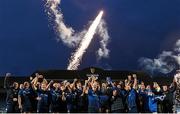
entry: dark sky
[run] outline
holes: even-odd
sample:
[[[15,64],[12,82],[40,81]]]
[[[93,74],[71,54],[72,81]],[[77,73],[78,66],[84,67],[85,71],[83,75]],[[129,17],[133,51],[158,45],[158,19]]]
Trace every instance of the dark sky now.
[[[105,13],[104,18],[107,22],[108,30],[111,40],[108,47],[111,50],[110,57],[99,62],[97,62],[95,52],[98,48],[98,44],[96,40],[92,42],[80,65],[80,69],[85,67],[94,65],[108,69],[121,70],[140,70],[138,66],[138,59],[141,57],[146,57],[155,58],[163,50],[170,50],[178,38],[180,38],[180,0],[62,0],[61,7],[66,24],[73,27],[78,31],[82,30],[87,25],[89,20],[93,20],[97,15],[99,10],[103,9]],[[66,69],[69,58],[74,49],[70,49],[61,42],[56,41],[57,36],[54,31],[53,28],[49,22],[44,8],[45,0],[0,0],[0,75],[4,75],[6,72],[10,72],[15,75],[29,75],[37,69]]]

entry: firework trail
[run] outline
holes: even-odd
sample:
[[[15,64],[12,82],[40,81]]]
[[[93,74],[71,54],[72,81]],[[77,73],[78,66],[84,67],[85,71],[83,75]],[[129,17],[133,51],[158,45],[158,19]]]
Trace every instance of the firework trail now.
[[[52,20],[54,24],[53,25],[54,29],[56,32],[58,36],[57,40],[60,41],[60,40],[66,45],[69,47],[71,47],[75,48],[79,47],[81,41],[82,43],[82,38],[86,35],[87,31],[87,29],[84,29],[80,32],[75,32],[75,30],[71,27],[66,26],[66,24],[64,22],[63,15],[59,6],[61,4],[61,0],[47,0],[47,2],[45,6],[45,9],[47,13],[50,20],[51,22]],[[109,37],[107,28],[106,23],[102,18],[98,25],[96,30],[96,34],[100,36],[100,45],[99,50],[98,48],[96,55],[97,53],[97,60],[100,60],[102,58],[107,58],[109,57],[109,53],[110,51],[107,47],[107,46],[109,42],[110,37]]]
[[[100,12],[96,18],[93,22],[91,26],[89,27],[88,31],[85,36],[82,40],[79,47],[76,51],[71,58],[70,62],[67,68],[69,70],[75,70],[77,69],[79,65],[83,55],[86,51],[86,50],[91,42],[91,40],[92,40],[98,26],[101,20],[103,13],[103,11],[100,11]]]

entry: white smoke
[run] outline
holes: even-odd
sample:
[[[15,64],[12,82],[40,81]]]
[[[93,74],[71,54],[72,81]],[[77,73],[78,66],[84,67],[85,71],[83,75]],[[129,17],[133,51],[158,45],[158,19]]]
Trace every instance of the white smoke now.
[[[153,59],[143,57],[139,59],[140,65],[141,68],[142,66],[142,69],[152,74],[160,72],[161,73],[166,74],[172,72],[172,71],[180,66],[180,39],[176,42],[175,47],[173,51],[164,51],[157,57],[159,58]]]
[[[47,0],[46,6],[49,18],[54,17],[54,21],[55,25],[54,29],[56,30],[58,37],[63,43],[70,47],[76,47],[79,43],[82,37],[85,35],[86,31],[87,30],[80,31],[82,32],[76,33],[75,30],[71,27],[67,27],[65,23],[64,22],[63,15],[60,10],[59,7],[59,6],[61,2],[61,0]]]
[[[63,43],[69,47],[74,47],[74,48],[78,47],[78,46],[82,39],[85,35],[87,33],[87,29],[84,29],[80,32],[75,32],[75,30],[71,27],[66,26],[66,24],[64,22],[63,15],[59,7],[61,0],[47,0],[46,6],[46,10],[48,15],[51,20],[54,20],[54,28],[57,33],[58,37],[57,41],[58,40],[61,40]],[[110,37],[109,37],[107,28],[106,23],[103,18],[98,26],[96,34],[100,36],[100,47],[97,52],[98,60],[102,59],[100,58],[105,58],[109,57],[109,52],[110,52],[108,48],[107,47]]]
[[[180,38],[176,43],[174,51],[176,52],[176,55],[173,56],[180,67]]]
[[[100,40],[100,46],[102,46],[98,49],[97,54],[98,52],[98,60],[102,58],[102,57],[106,58],[109,57],[109,52],[110,52],[108,48],[107,47],[107,46],[109,42],[110,37],[109,36],[106,24],[104,20],[102,19],[99,24],[97,30],[97,34],[99,34],[101,39]]]

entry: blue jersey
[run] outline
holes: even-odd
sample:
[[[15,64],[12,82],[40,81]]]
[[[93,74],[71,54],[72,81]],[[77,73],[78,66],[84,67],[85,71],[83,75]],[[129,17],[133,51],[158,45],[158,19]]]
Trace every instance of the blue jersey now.
[[[49,91],[44,91],[40,89],[37,90],[38,97],[40,97],[40,100],[38,100],[37,108],[37,112],[40,113],[48,113],[49,111],[49,107],[51,100],[51,95]]]
[[[74,92],[66,91],[66,95],[67,107],[68,112],[73,112],[75,107],[74,103],[75,97],[76,99],[76,94]]]
[[[33,93],[32,89],[28,88],[29,89],[21,89],[18,94],[19,94],[22,100],[22,105],[25,107],[32,107],[32,103],[31,102],[33,94]]]
[[[63,112],[61,113],[66,113],[67,111],[67,106],[66,101],[63,101],[62,98],[62,91],[58,90],[53,90],[52,88],[51,93],[51,100],[52,98],[51,103],[51,112],[54,113],[52,112],[56,113],[59,112],[57,113]]]
[[[51,90],[51,95],[52,99],[51,97],[52,101],[51,100],[52,104],[59,104],[59,103],[61,99],[62,94],[61,94],[60,90],[55,91],[57,90]]]
[[[129,108],[136,107],[136,93],[135,89],[131,89],[128,96],[128,106]]]
[[[109,96],[107,95],[101,95],[100,97],[99,95],[100,103],[100,107],[104,107],[109,108]]]
[[[137,103],[136,105],[137,95],[136,90],[132,88],[129,92],[128,96],[127,97],[127,101],[129,112],[131,112],[136,113],[137,111]]]
[[[100,101],[98,93],[92,92],[94,91],[90,89],[88,92],[88,112],[98,112],[100,107]]]
[[[155,96],[148,96],[149,103],[147,104],[149,104],[149,108],[150,112],[157,112],[157,100],[153,97]]]

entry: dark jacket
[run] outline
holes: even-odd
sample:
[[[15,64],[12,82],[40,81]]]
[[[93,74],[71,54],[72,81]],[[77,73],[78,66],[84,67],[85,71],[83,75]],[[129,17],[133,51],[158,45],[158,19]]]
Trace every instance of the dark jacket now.
[[[123,96],[122,95],[118,95],[116,96],[112,96],[110,102],[111,100],[111,112],[113,112],[119,110],[124,110]]]
[[[9,105],[7,104],[16,105],[17,103],[17,101],[13,101],[13,98],[17,98],[18,100],[18,95],[19,89],[15,89],[12,85],[10,81],[9,77],[5,77],[4,83],[4,87],[6,90],[7,95],[6,100],[6,104]]]

